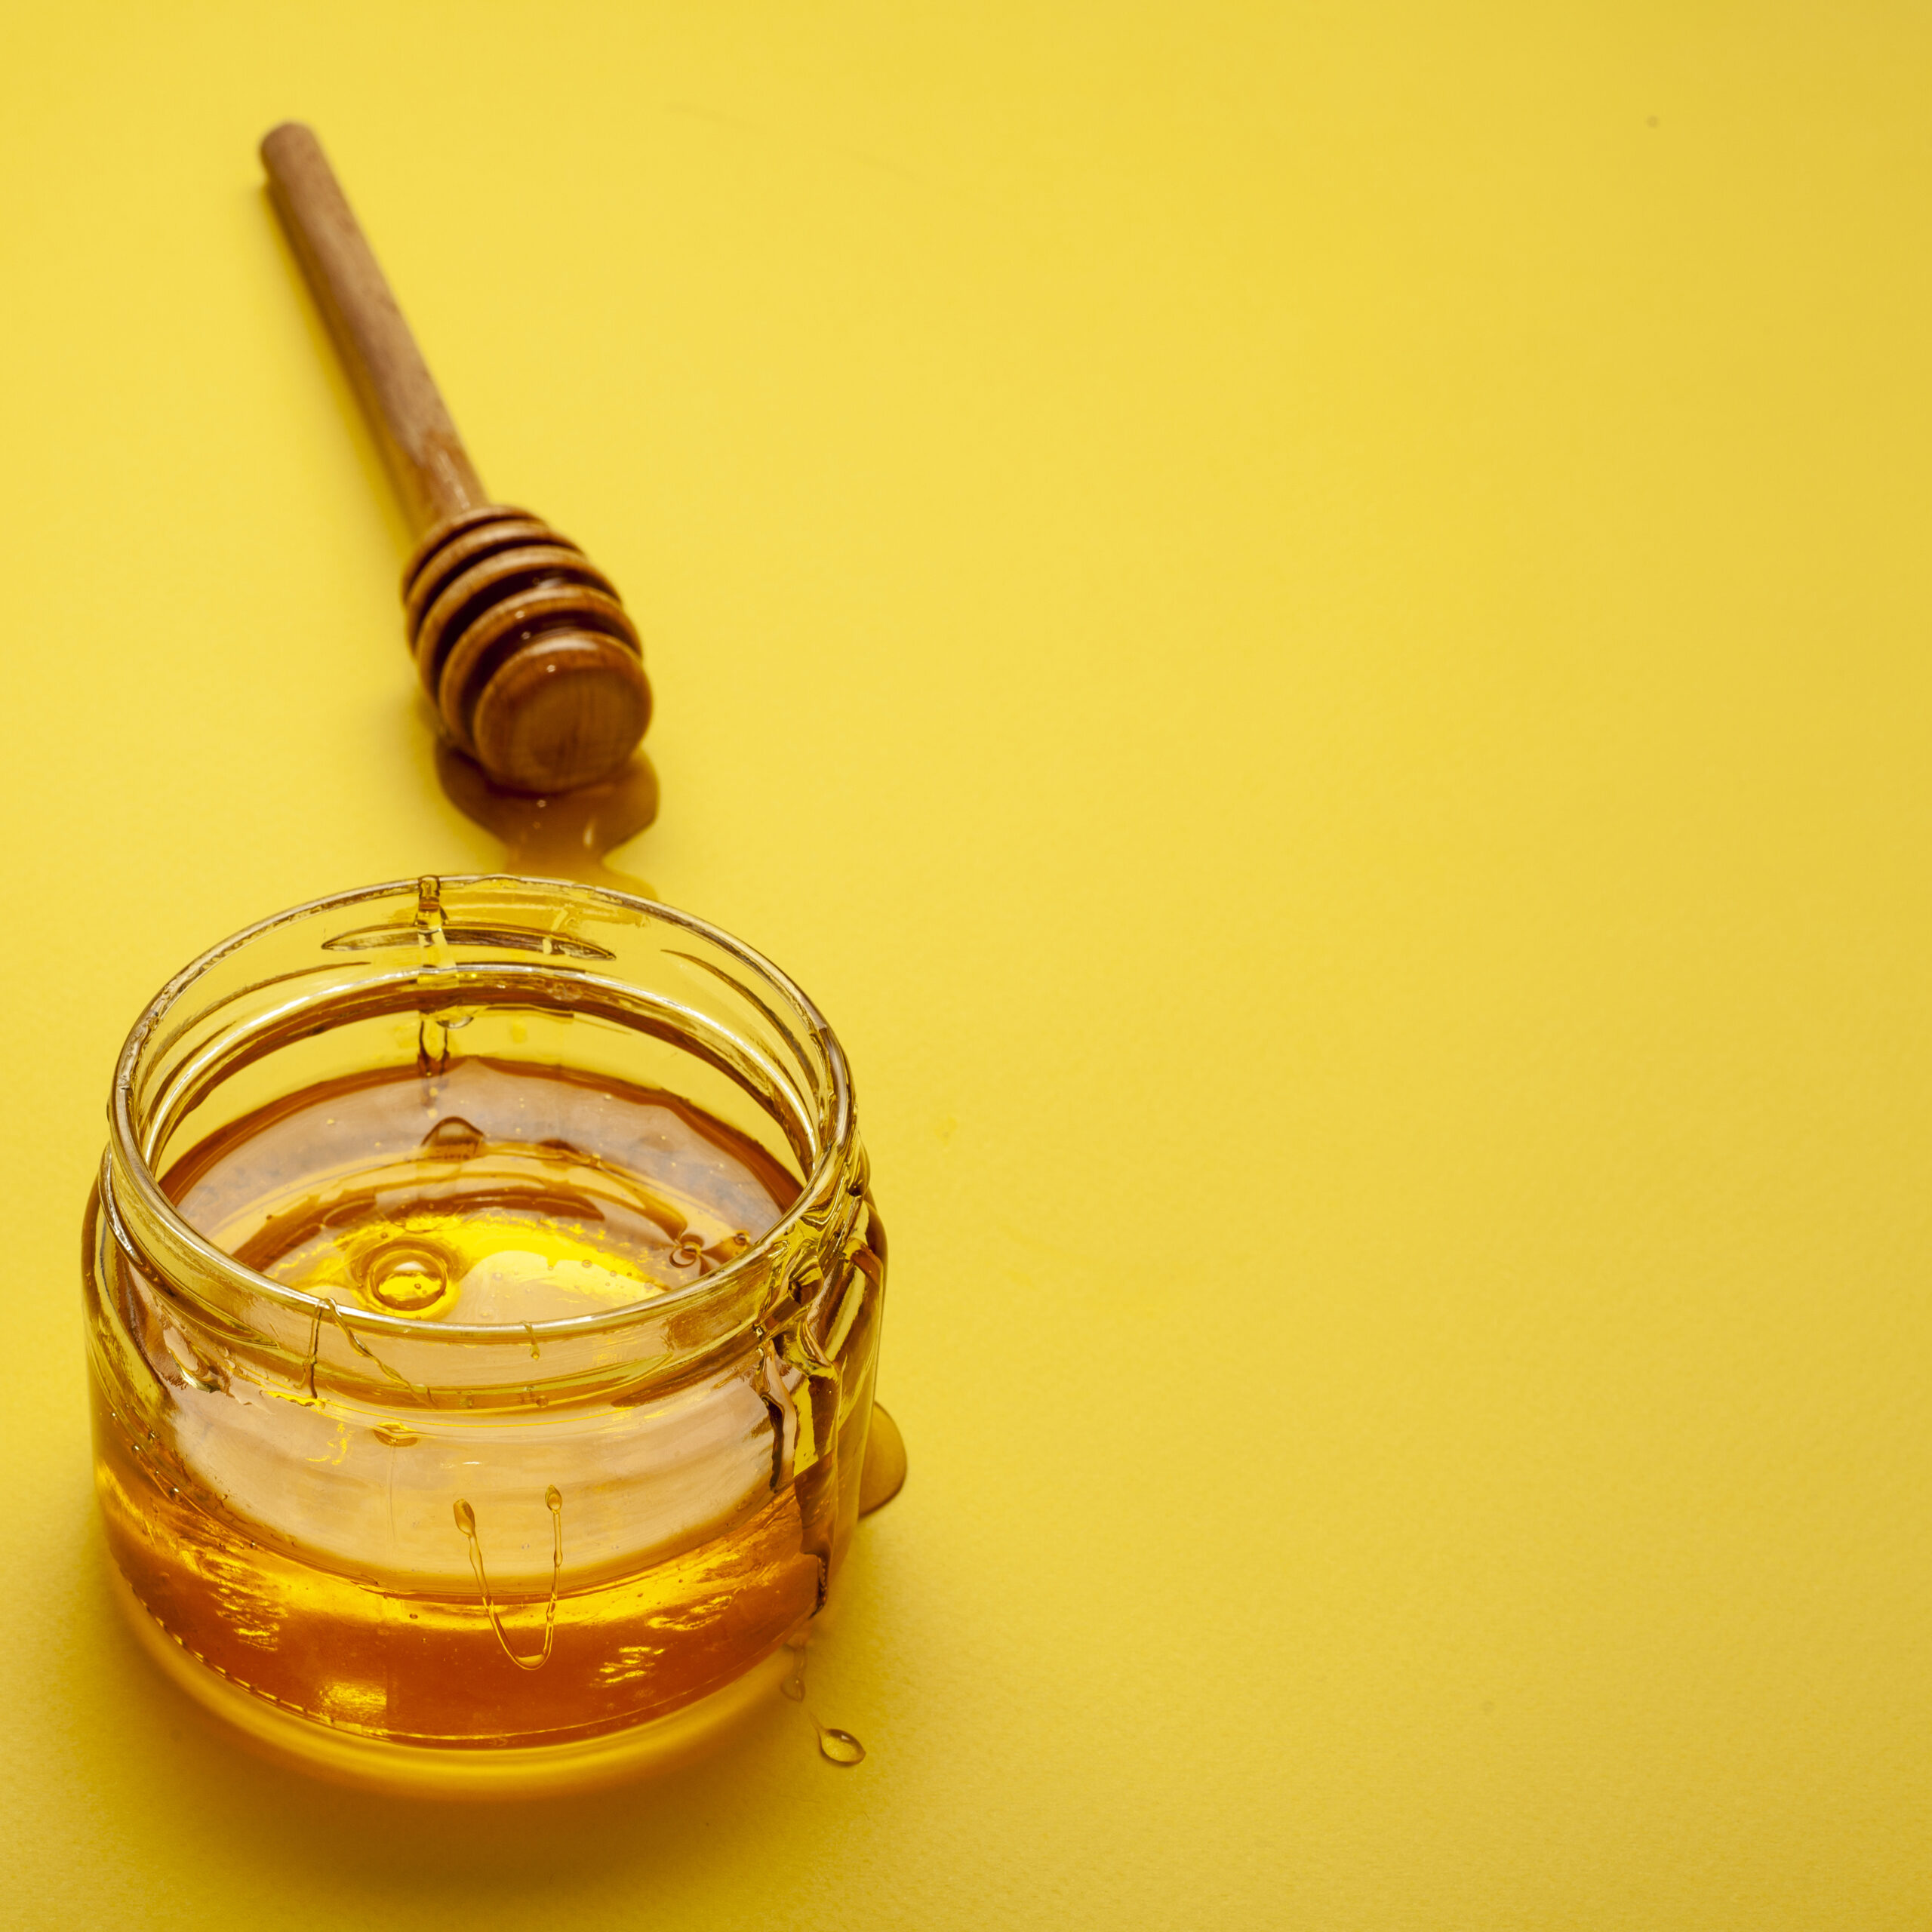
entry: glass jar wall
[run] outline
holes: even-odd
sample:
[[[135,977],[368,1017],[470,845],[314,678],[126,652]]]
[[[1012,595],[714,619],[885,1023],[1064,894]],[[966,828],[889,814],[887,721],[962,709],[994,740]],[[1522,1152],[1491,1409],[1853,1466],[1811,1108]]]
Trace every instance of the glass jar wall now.
[[[881,1313],[884,1252],[841,1049],[811,1002],[768,962],[700,920],[622,895],[535,880],[481,877],[380,887],[300,907],[237,936],[174,980],[134,1027],[115,1074],[109,1147],[88,1217],[85,1280],[100,1500],[118,1582],[136,1631],[177,1681],[268,1749],[328,1774],[397,1789],[510,1792],[587,1784],[675,1759],[771,1690],[832,1596],[857,1516]]]

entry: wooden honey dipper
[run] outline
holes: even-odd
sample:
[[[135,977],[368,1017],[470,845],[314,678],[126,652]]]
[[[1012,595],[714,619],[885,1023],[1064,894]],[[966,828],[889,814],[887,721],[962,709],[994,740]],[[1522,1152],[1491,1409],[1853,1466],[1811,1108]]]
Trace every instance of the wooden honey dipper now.
[[[614,587],[576,546],[527,512],[490,501],[374,257],[312,131],[292,122],[271,131],[260,146],[274,204],[369,420],[419,539],[402,574],[406,636],[447,738],[500,786],[518,794],[555,795],[611,779],[632,755],[648,725],[651,704],[638,633]]]

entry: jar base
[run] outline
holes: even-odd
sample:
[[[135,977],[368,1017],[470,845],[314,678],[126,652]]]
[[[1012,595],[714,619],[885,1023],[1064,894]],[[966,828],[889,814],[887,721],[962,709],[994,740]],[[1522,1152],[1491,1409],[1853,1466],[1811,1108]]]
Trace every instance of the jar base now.
[[[782,1646],[734,1682],[689,1706],[620,1732],[551,1745],[450,1749],[401,1744],[335,1730],[254,1696],[202,1663],[155,1623],[113,1563],[107,1564],[113,1594],[139,1644],[167,1677],[248,1749],[286,1767],[335,1783],[390,1795],[445,1801],[512,1801],[589,1791],[672,1769],[707,1754],[761,1707],[777,1709],[779,1687],[796,1664],[792,1652]]]

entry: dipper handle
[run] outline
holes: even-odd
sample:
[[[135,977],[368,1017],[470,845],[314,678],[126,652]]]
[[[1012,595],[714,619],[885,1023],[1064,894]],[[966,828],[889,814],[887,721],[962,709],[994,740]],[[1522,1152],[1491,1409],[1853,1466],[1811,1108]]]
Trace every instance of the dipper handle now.
[[[637,632],[614,587],[574,544],[525,511],[491,503],[374,257],[312,131],[297,122],[272,130],[260,147],[274,204],[377,437],[419,540],[403,577],[407,639],[447,737],[503,787],[538,795],[565,792],[610,777],[629,759],[648,724],[651,703]]]
[[[313,131],[300,123],[281,125],[264,137],[260,149],[273,201],[340,355],[372,425],[416,532],[488,501],[474,467],[387,282]]]

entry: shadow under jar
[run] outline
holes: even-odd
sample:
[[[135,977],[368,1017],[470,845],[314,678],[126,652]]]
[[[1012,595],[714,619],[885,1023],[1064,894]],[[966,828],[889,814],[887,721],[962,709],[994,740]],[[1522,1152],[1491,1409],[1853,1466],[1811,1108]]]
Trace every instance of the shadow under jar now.
[[[108,1147],[83,1242],[99,1496],[132,1625],[175,1681],[270,1751],[324,1774],[392,1789],[503,1795],[596,1783],[687,1755],[776,1686],[834,1589],[857,1517],[881,1320],[885,1255],[840,1047],[805,996],[759,956],[702,921],[618,894],[530,879],[487,876],[384,885],[297,908],[217,946],[169,983],[134,1029],[116,1070]]]

